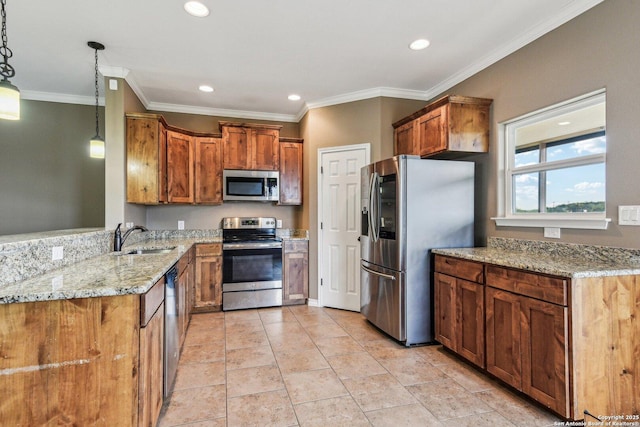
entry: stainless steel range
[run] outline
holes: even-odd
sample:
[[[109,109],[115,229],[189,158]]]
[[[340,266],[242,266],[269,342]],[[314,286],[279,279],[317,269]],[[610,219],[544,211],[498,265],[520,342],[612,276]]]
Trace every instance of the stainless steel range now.
[[[225,311],[230,310],[277,306],[282,306],[282,241],[276,235],[276,218],[248,217],[223,218],[222,224],[223,234],[223,264],[222,307]]]

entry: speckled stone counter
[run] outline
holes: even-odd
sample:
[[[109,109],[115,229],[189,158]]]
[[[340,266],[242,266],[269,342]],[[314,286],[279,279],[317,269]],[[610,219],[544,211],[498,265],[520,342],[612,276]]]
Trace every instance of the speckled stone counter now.
[[[640,274],[640,250],[632,249],[598,246],[502,238],[488,238],[488,247],[437,249],[431,251],[436,254],[448,255],[479,262],[492,264],[540,273],[572,278],[576,278]]]
[[[148,232],[134,232],[127,239],[121,253],[112,253],[113,231],[92,229],[87,230],[66,230],[50,233],[37,233],[0,240],[0,259],[4,262],[3,267],[15,272],[4,283],[0,283],[0,304],[134,294],[146,293],[193,244],[223,242],[221,229],[205,230],[156,230]],[[308,230],[278,229],[276,234],[284,240],[308,240]],[[168,254],[125,255],[128,250],[163,248],[174,247]],[[64,246],[65,260],[51,263],[51,250],[53,246]]]
[[[146,293],[184,253],[195,243],[206,243],[221,242],[221,238],[214,233],[205,233],[194,231],[190,233],[160,232],[140,233],[141,240],[131,242],[127,241],[121,253],[105,253],[20,281],[3,285],[0,289],[0,304],[80,298]],[[126,255],[127,251],[140,248],[166,248],[173,247],[172,251],[164,254]]]

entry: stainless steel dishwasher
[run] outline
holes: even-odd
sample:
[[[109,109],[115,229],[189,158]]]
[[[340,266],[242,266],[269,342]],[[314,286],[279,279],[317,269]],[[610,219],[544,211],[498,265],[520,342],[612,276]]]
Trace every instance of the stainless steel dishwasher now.
[[[178,274],[177,266],[173,265],[167,272],[165,276],[165,304],[164,308],[165,312],[164,357],[164,376],[163,395],[165,399],[170,395],[173,389],[179,358],[179,338],[177,301],[176,285]]]

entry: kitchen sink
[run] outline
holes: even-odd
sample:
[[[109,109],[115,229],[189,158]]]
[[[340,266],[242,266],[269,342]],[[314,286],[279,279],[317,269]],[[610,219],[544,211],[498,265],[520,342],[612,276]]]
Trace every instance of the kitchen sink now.
[[[137,249],[128,251],[124,254],[131,255],[142,255],[161,254],[165,254],[170,252],[176,248],[174,247],[166,247],[164,248],[159,248],[141,249]]]

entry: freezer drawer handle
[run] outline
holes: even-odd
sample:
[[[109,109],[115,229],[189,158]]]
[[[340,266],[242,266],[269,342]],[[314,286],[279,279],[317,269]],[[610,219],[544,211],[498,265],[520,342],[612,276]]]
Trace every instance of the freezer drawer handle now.
[[[396,277],[392,275],[385,274],[383,273],[377,272],[368,268],[361,264],[361,269],[369,273],[383,277],[390,280],[395,281],[396,279]]]

